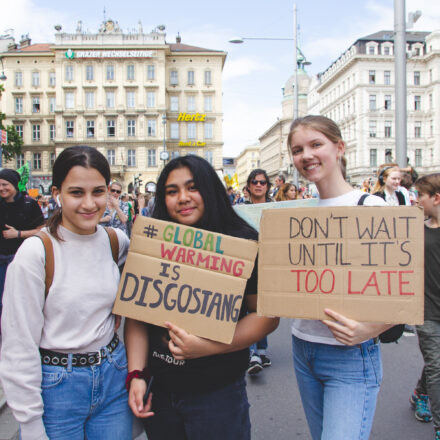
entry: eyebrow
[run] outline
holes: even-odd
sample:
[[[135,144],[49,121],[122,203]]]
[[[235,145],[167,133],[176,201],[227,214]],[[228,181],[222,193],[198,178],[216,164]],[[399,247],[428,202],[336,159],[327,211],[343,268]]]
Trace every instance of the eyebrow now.
[[[66,189],[68,190],[84,190],[84,187],[76,186],[71,186]],[[107,188],[106,187],[106,185],[101,185],[97,186],[93,188],[94,190],[99,189]]]
[[[165,184],[165,189],[172,187],[178,187],[178,185],[173,183],[170,184],[166,185]],[[185,182],[184,181],[184,185],[188,185],[189,184],[194,183],[194,179],[190,179]]]

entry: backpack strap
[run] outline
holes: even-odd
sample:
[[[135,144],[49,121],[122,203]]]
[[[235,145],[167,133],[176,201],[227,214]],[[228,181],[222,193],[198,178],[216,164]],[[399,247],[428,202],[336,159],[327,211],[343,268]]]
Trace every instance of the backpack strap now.
[[[47,233],[40,230],[36,235],[42,241],[45,251],[45,297],[47,297],[48,293],[53,281],[54,273],[54,254],[52,241]]]
[[[113,259],[116,264],[118,264],[119,256],[119,243],[116,231],[113,228],[109,227],[104,227],[109,237]]]
[[[360,206],[364,205],[364,203],[365,199],[370,195],[367,193],[362,195],[361,196],[358,201],[357,205]]]

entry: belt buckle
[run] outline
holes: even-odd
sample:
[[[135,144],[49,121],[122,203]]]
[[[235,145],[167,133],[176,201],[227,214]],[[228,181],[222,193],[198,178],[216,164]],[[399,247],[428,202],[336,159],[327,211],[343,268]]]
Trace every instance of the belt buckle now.
[[[97,366],[101,365],[102,361],[102,354],[100,349],[97,353],[96,352],[95,359],[98,361],[93,365],[99,365]]]
[[[102,355],[100,350],[96,352],[91,352],[86,355],[86,357],[90,366],[97,366],[101,365],[102,361]],[[93,362],[92,360],[93,358]]]

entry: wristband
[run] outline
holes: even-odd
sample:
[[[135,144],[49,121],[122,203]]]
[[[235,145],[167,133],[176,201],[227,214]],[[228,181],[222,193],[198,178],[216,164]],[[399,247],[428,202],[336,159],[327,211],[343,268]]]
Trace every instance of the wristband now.
[[[20,239],[21,237],[21,232],[19,229],[17,232],[17,238]]]
[[[125,383],[125,388],[126,386],[127,391],[129,391],[131,382],[134,378],[139,378],[145,380],[147,383],[147,380],[150,376],[148,367],[147,367],[143,370],[136,370],[130,371],[127,375]]]

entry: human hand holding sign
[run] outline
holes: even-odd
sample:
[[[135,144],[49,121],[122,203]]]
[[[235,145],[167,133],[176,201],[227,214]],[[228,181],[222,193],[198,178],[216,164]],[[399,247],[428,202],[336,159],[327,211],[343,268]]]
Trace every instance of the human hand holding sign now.
[[[329,316],[335,319],[335,321],[329,320],[322,320],[322,321],[334,335],[335,339],[343,344],[351,346],[361,343],[371,338],[377,337],[381,333],[391,327],[393,325],[380,323],[361,322],[350,319],[330,309],[324,309],[324,312]]]

